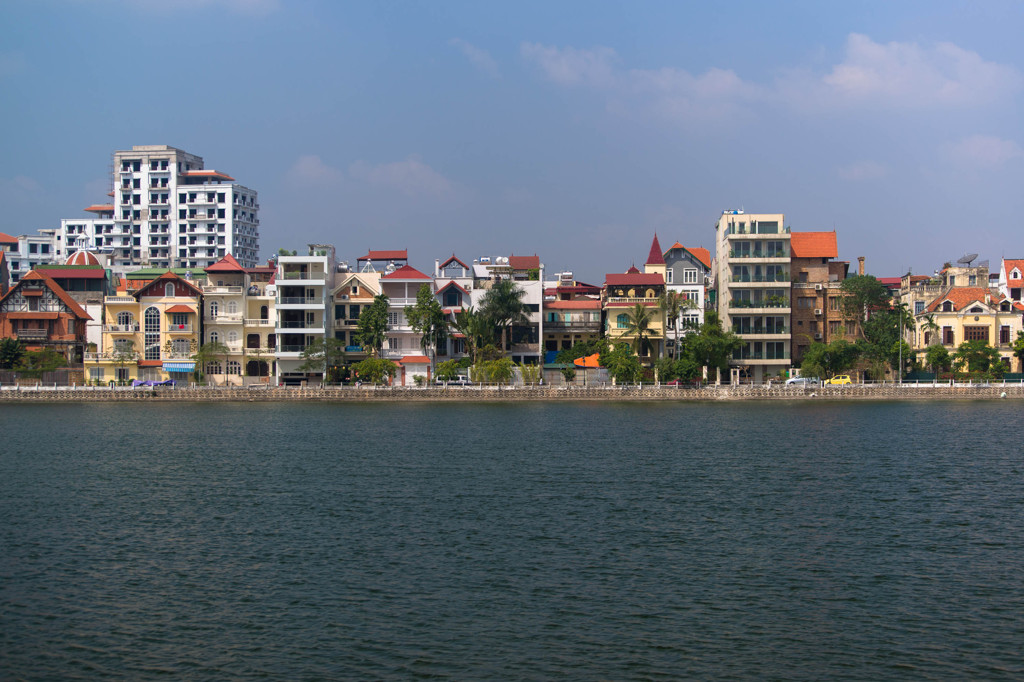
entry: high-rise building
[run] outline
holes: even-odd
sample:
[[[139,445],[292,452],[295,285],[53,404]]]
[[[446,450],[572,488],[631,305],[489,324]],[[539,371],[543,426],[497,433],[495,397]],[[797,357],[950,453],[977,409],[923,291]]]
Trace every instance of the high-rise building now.
[[[744,341],[729,363],[741,380],[760,383],[787,370],[790,366],[791,318],[790,231],[785,225],[783,214],[748,214],[725,210],[716,225],[716,278],[718,311],[723,326],[737,334]]]
[[[113,203],[93,205],[84,210],[96,214],[96,218],[62,220],[57,242],[56,258],[61,259],[80,249],[109,253],[113,268],[147,267],[204,269],[230,253],[243,268],[257,266],[259,246],[259,227],[257,192],[237,183],[226,173],[205,169],[203,158],[166,145],[139,145],[127,151],[115,151],[113,157]]]

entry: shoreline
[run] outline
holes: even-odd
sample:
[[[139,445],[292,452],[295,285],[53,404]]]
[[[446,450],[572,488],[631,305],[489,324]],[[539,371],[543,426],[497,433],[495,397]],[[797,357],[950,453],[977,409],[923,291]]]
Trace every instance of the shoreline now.
[[[0,403],[39,402],[333,402],[359,403],[392,402],[686,402],[799,400],[810,401],[882,400],[915,401],[1024,399],[1024,384],[976,385],[887,384],[802,388],[779,386],[729,386],[693,388],[634,386],[570,387],[560,386],[500,387],[492,386],[405,388],[383,387],[263,387],[137,388],[12,386],[0,388]]]

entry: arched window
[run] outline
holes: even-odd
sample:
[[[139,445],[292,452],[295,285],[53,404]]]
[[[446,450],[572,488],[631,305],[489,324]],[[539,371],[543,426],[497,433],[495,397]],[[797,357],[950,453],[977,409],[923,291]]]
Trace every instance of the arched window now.
[[[206,374],[221,374],[221,363],[218,361],[213,361],[206,364]]]
[[[120,312],[117,316],[117,325],[124,327],[131,327],[134,323],[134,315],[130,312]]]
[[[227,374],[232,375],[241,375],[241,366],[239,362],[235,360],[229,360],[227,363]]]
[[[209,306],[211,318],[217,318],[219,311],[219,303],[216,301],[211,301]]]
[[[646,292],[646,298],[653,298],[655,297],[655,293],[653,289],[648,289]]]
[[[942,311],[945,312],[952,312],[953,310],[953,305],[951,301],[945,301],[942,305]]]
[[[187,357],[190,353],[190,343],[188,339],[176,339],[172,341],[172,352],[175,357]]]
[[[269,316],[269,311],[268,306],[264,305],[265,306],[261,306],[260,313],[260,320],[267,320]]]
[[[231,300],[226,303],[226,310],[227,314],[237,314],[238,310],[238,306],[236,301]]]
[[[155,307],[148,307],[144,314],[144,342],[145,348],[144,359],[149,360],[160,360],[160,311]]]
[[[169,283],[165,284],[164,293],[164,297],[175,297],[175,291],[174,284],[169,282]]]
[[[238,342],[238,335],[237,331],[229,331],[226,336],[226,340],[228,344],[234,344]]]
[[[210,343],[214,343],[219,342],[219,334],[220,333],[215,330],[209,333],[209,341]]]
[[[253,349],[260,349],[260,335],[257,333],[251,333],[247,334],[246,341],[246,348]]]
[[[618,315],[616,319],[616,325],[618,329],[625,329],[629,327],[629,322],[628,315],[623,313]]]

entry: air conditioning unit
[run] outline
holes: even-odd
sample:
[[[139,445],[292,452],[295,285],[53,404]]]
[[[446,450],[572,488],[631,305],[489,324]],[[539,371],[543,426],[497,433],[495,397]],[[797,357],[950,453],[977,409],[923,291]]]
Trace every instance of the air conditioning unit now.
[[[820,340],[822,338],[822,334],[820,333],[815,333],[814,335],[814,339],[816,340]]]
[[[823,289],[823,285],[821,283],[817,283],[814,288],[816,291],[820,291]]]
[[[821,309],[815,309],[814,312],[815,316],[822,316],[823,314],[823,310]]]

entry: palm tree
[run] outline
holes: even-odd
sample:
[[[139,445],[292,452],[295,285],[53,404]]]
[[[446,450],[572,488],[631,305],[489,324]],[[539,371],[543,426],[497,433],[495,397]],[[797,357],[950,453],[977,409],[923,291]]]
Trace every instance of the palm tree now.
[[[470,306],[464,310],[455,313],[454,320],[450,323],[453,329],[464,335],[467,351],[473,364],[477,364],[477,354],[481,344],[486,342],[491,332],[489,321],[479,312]]]
[[[489,319],[494,326],[502,330],[502,343],[504,352],[509,350],[509,332],[512,326],[529,324],[529,306],[522,300],[526,292],[520,288],[510,279],[497,280],[481,299],[481,313]]]
[[[651,331],[653,316],[651,309],[642,303],[637,302],[634,306],[628,313],[628,326],[622,335],[635,337],[635,348],[637,356],[642,356],[644,342]]]
[[[921,329],[924,334],[937,333],[940,331],[940,327],[936,321],[934,313],[928,313],[922,317]],[[934,345],[931,343],[926,343],[923,345]],[[930,337],[928,341],[931,341]]]
[[[695,302],[684,294],[676,291],[668,291],[659,298],[658,305],[660,310],[664,312],[666,318],[666,322],[671,321],[674,331],[674,345],[672,357],[675,361],[678,357],[680,317],[687,310],[696,308]]]
[[[205,343],[201,346],[193,357],[200,369],[199,372],[201,379],[205,371],[205,365],[220,356],[224,356],[224,361],[225,383],[226,381],[227,363],[230,352],[230,348],[225,344],[217,340]]]

